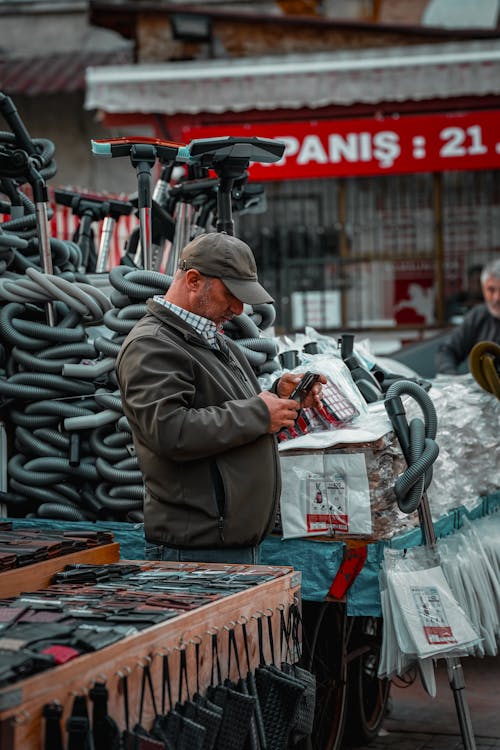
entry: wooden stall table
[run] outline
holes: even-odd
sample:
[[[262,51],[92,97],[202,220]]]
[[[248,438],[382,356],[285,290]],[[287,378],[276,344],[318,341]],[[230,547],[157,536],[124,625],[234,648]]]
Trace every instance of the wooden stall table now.
[[[122,677],[127,673],[130,702],[130,727],[138,720],[140,687],[144,665],[149,664],[159,707],[163,658],[168,653],[175,702],[178,696],[180,650],[186,651],[188,681],[182,688],[182,699],[194,694],[198,686],[202,694],[211,683],[212,657],[212,635],[217,634],[219,656],[223,680],[227,675],[228,653],[228,630],[233,627],[237,635],[237,646],[242,672],[246,673],[247,667],[243,638],[237,633],[243,621],[247,628],[251,671],[260,664],[257,622],[260,617],[270,617],[276,649],[280,641],[280,609],[286,613],[291,604],[299,604],[301,574],[289,567],[275,567],[209,564],[205,565],[152,562],[139,562],[144,570],[164,568],[226,569],[257,573],[274,570],[276,577],[214,601],[138,632],[95,652],[82,655],[71,661],[0,688],[0,747],[10,750],[42,750],[44,726],[42,715],[44,705],[58,701],[64,710],[61,719],[63,728],[70,713],[74,695],[87,693],[95,682],[105,682],[109,691],[108,710],[121,729],[125,728]],[[146,701],[142,724],[148,728],[154,719],[151,701]],[[270,662],[269,643],[264,640],[266,661]],[[234,658],[230,678],[237,679]],[[198,650],[198,675],[196,669],[195,650]]]
[[[30,591],[47,587],[55,573],[63,570],[66,565],[78,563],[87,564],[105,564],[117,562],[120,556],[120,547],[118,543],[114,542],[108,544],[98,545],[91,548],[56,557],[34,564],[12,569],[0,573],[0,599],[16,596],[23,591]]]

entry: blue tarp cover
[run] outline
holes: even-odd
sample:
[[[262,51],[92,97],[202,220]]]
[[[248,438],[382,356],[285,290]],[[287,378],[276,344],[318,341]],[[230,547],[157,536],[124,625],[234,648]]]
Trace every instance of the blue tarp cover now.
[[[344,543],[340,541],[321,541],[306,539],[292,539],[286,540],[273,536],[263,541],[263,565],[290,566],[302,572],[302,599],[323,602],[342,560]],[[384,548],[388,545],[400,549],[416,546],[423,542],[419,527],[389,540],[368,544],[365,565],[347,593],[347,613],[352,616],[381,616],[378,576]],[[41,519],[17,519],[3,518],[4,521],[11,521],[15,529],[24,527],[68,529],[76,527],[82,530],[102,529],[113,533],[115,541],[120,543],[120,559],[137,560],[144,559],[143,525],[120,522],[71,522]],[[437,537],[446,536],[461,527],[464,516],[473,521],[500,508],[500,491],[479,500],[478,504],[471,512],[462,507],[455,509],[434,523]]]

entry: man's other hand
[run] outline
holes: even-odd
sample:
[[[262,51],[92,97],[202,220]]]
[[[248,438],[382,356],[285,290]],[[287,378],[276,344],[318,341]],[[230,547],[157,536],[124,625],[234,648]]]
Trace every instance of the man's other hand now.
[[[270,420],[269,433],[275,433],[286,427],[293,427],[298,415],[299,405],[297,401],[279,397],[275,394],[268,391],[263,391],[258,396],[265,402],[270,414]]]

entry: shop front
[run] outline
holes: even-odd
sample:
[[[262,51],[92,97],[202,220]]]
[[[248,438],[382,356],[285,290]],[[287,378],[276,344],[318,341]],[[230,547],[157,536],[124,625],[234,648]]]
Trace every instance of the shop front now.
[[[87,80],[87,107],[103,110],[105,124],[122,132],[139,128],[153,135],[186,143],[195,139],[231,135],[260,136],[282,140],[286,145],[284,157],[276,165],[251,164],[249,180],[265,184],[266,211],[244,213],[238,217],[236,232],[253,246],[263,276],[278,302],[277,325],[284,330],[302,330],[308,324],[319,330],[406,330],[409,338],[433,332],[449,323],[447,299],[467,285],[468,270],[489,260],[500,250],[500,138],[499,43],[495,40],[358,51],[232,61],[215,60],[137,66],[125,69],[89,69]]]

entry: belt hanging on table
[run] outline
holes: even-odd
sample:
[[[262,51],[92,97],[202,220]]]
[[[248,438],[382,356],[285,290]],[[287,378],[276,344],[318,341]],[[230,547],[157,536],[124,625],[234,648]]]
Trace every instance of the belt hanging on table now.
[[[258,733],[261,750],[267,750],[267,744],[261,707],[258,695],[255,679],[255,675],[251,668],[251,664],[249,650],[248,635],[245,621],[241,623],[247,666],[247,675],[245,679],[249,695],[251,695],[256,699],[255,708],[255,722]]]
[[[42,713],[45,720],[44,745],[44,750],[63,750],[62,734],[60,721],[63,710],[62,705],[58,703],[52,702],[43,706]]]
[[[92,731],[95,748],[95,750],[119,750],[120,744],[120,731],[115,721],[108,713],[107,705],[108,699],[108,691],[106,685],[100,682],[96,682],[90,691],[89,696],[93,704],[92,723]]]
[[[299,609],[296,604],[291,604],[288,613],[288,625],[285,621],[284,611],[280,609],[280,655],[283,656],[283,648],[285,644],[285,661],[281,663],[281,668],[284,673],[297,679],[305,686],[305,690],[299,701],[291,733],[290,741],[294,745],[312,734],[315,715],[316,701],[316,676],[311,672],[303,667],[296,664],[294,658],[300,659],[301,645],[299,639],[299,627],[302,623]],[[291,638],[295,653],[292,654],[290,640]]]
[[[94,745],[92,735],[90,729],[90,724],[88,715],[86,697],[83,695],[76,695],[74,700],[71,714],[66,723],[66,730],[68,734],[68,739],[67,750],[94,750]]]
[[[128,676],[126,673],[122,678],[124,702],[125,722],[126,728],[122,735],[122,745],[125,750],[165,750],[165,743],[159,741],[154,738],[146,731],[142,725],[142,721],[146,688],[146,683],[149,688],[154,711],[156,716],[157,713],[151,676],[148,663],[143,668],[143,672],[141,684],[140,704],[138,720],[131,731],[129,728],[129,705],[128,682]]]
[[[152,735],[165,742],[165,747],[174,747],[178,750],[202,750],[205,746],[206,731],[203,725],[185,716],[183,709],[182,696],[182,687],[184,681],[187,699],[189,702],[189,688],[187,670],[187,661],[186,650],[182,646],[180,653],[178,692],[178,699],[174,710],[171,709],[167,715],[156,716],[152,731]]]
[[[205,728],[205,740],[203,746],[204,750],[213,750],[216,746],[218,736],[222,719],[222,709],[218,706],[214,704],[200,694],[200,641],[195,641],[195,650],[196,682],[196,690],[191,700],[185,702],[182,707],[183,716],[199,724]]]

